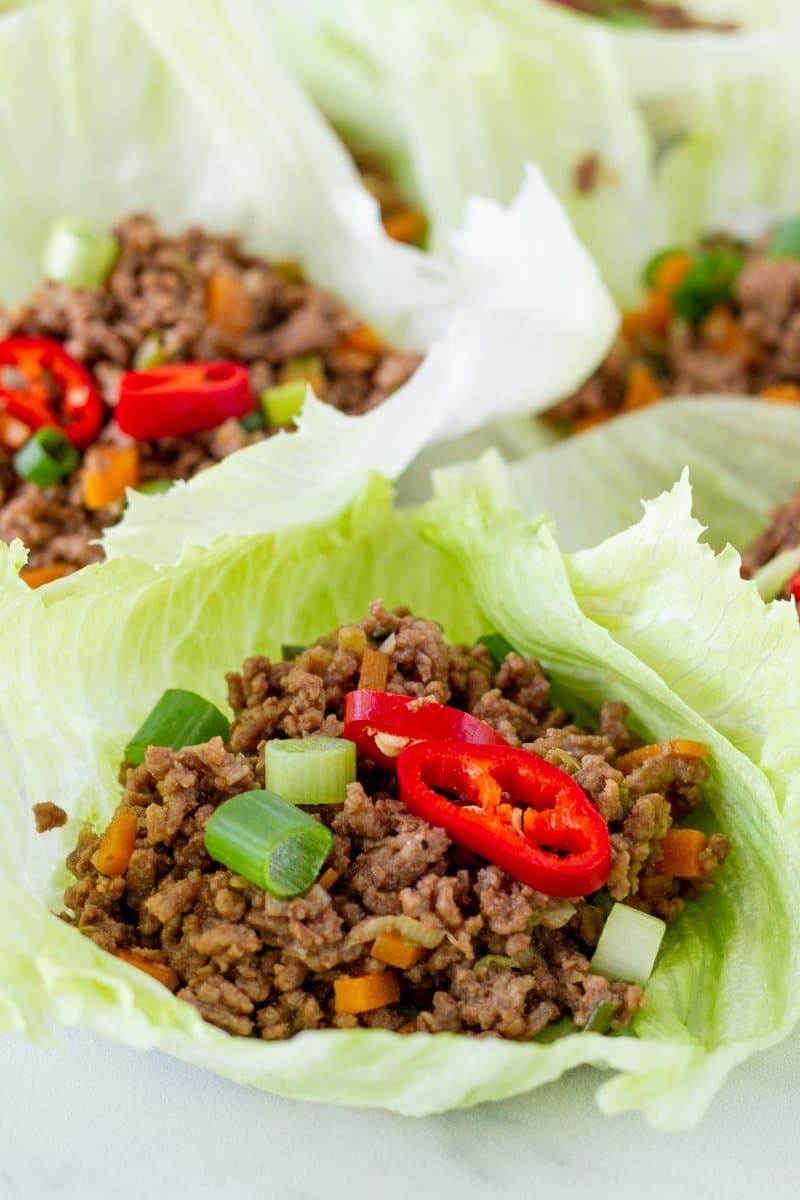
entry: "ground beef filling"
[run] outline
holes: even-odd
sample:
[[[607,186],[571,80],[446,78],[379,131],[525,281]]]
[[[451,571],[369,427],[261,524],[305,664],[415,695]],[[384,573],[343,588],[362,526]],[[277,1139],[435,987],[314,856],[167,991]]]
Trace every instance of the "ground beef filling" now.
[[[742,554],[742,573],[745,578],[752,578],[759,569],[784,552],[800,548],[800,486],[785,505],[775,510],[772,523]],[[786,582],[782,595],[784,599],[795,599],[800,612],[800,601],[797,601],[797,593],[792,586],[792,579],[797,579],[796,575]]]
[[[0,312],[0,338],[18,335],[55,338],[69,354],[89,367],[108,406],[108,422],[98,443],[127,442],[112,421],[121,374],[155,355],[159,361],[232,359],[246,363],[255,395],[289,378],[309,378],[322,399],[348,414],[361,414],[373,408],[410,377],[419,359],[388,347],[357,348],[346,341],[364,323],[336,298],[304,280],[296,264],[273,264],[245,254],[234,237],[215,237],[195,228],[173,238],[160,232],[150,217],[138,214],[122,222],[115,231],[120,243],[120,254],[104,288],[93,292],[47,282],[24,306]],[[93,454],[90,447],[81,466],[61,484],[43,489],[19,478],[11,465],[12,453],[0,446],[0,540],[22,539],[30,550],[29,566],[40,567],[57,562],[79,567],[102,558],[102,551],[89,543],[121,516],[122,502],[94,511],[83,505],[83,473]],[[229,421],[207,434],[139,443],[140,481],[189,478],[230,454],[276,431],[268,429],[249,431],[237,421]],[[241,295],[235,332],[215,324],[209,302],[211,279],[230,279]]]
[[[714,22],[702,20],[692,15],[686,7],[680,4],[660,3],[655,0],[550,0],[550,2],[601,19],[621,24],[638,25],[676,31],[709,30],[720,32],[734,31],[737,27],[733,22]]]
[[[766,241],[747,247],[736,245],[733,249],[743,262],[728,294],[692,323],[675,314],[667,296],[650,290],[642,308],[624,313],[620,335],[602,364],[578,391],[550,409],[544,420],[571,432],[579,432],[612,417],[676,396],[714,394],[761,396],[771,402],[800,403],[800,259],[769,258]]]
[[[372,1026],[401,1032],[444,1031],[528,1040],[563,1016],[582,1027],[600,1002],[619,1001],[614,1028],[627,1024],[644,1001],[641,987],[592,975],[589,963],[611,897],[671,920],[687,899],[706,888],[728,849],[722,836],[709,838],[702,879],[691,886],[670,880],[646,900],[638,885],[658,858],[660,842],[676,814],[699,803],[707,771],[703,762],[661,753],[624,776],[613,761],[632,746],[622,703],[605,703],[597,732],[582,731],[550,701],[550,687],[537,662],[510,652],[498,670],[484,647],[448,646],[438,625],[374,602],[365,621],[339,629],[287,663],[254,656],[227,680],[235,717],[229,739],[177,751],[150,746],[141,766],[123,766],[123,803],[138,815],[137,843],[124,876],[105,878],[92,863],[100,837],[85,825],[67,862],[76,881],[65,893],[66,919],[106,950],[167,968],[173,990],[211,1022],[236,1035],[278,1040],[310,1028]],[[336,879],[290,900],[279,900],[211,860],[204,849],[204,827],[215,807],[233,795],[264,785],[264,744],[270,738],[341,733],[344,696],[357,685],[364,648],[381,648],[391,658],[390,691],[434,698],[479,715],[508,739],[572,773],[610,825],[613,860],[611,878],[603,896],[567,901],[537,893],[450,842],[443,830],[417,819],[399,800],[394,776],[363,761],[342,805],[316,810],[336,838],[328,863]],[[360,976],[386,969],[371,953],[377,918],[408,916],[441,933],[441,943],[412,966],[398,973],[402,1001],[356,1016],[336,1014],[333,983],[341,975]]]

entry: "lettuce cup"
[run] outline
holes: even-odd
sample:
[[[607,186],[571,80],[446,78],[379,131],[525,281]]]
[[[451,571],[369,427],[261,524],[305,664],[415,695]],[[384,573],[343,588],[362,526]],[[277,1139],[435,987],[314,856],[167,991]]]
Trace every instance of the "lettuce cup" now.
[[[388,485],[378,478],[336,519],[269,534],[222,537],[162,568],[127,557],[103,563],[37,592],[18,581],[22,546],[3,550],[2,612],[6,638],[0,707],[3,799],[0,949],[0,1025],[39,1036],[52,1024],[83,1023],[138,1048],[159,1048],[236,1080],[294,1097],[421,1114],[520,1093],[583,1063],[614,1070],[597,1095],[605,1112],[640,1109],[660,1128],[692,1126],[734,1065],[788,1033],[798,1016],[797,754],[789,696],[800,650],[789,606],[765,606],[729,551],[718,557],[699,541],[686,480],[648,506],[640,523],[595,549],[565,558],[542,520],[526,521],[505,504],[509,482],[490,460],[473,489],[446,479],[438,499],[416,513],[392,511]],[[507,774],[499,808],[459,783],[426,772],[455,746],[458,761],[487,764],[507,755],[539,776],[533,808],[547,810],[542,773],[556,771],[578,843],[503,812],[522,798]],[[356,743],[358,775],[336,773],[335,796],[270,773],[274,753],[297,763],[312,751],[335,753],[319,739]],[[604,964],[601,938],[616,912],[666,925],[639,963]],[[256,793],[261,810],[290,805],[278,842],[236,850],[234,806]],[[168,689],[196,693],[201,709],[194,750],[162,725]],[[693,885],[669,857],[664,835],[674,825],[713,853]],[[557,883],[518,873],[522,845],[556,860]],[[612,865],[579,867],[573,858],[609,837]],[[277,844],[294,837],[306,846],[301,879]],[[650,812],[649,834],[625,825],[640,803]],[[413,778],[418,769],[438,797],[433,808]],[[462,840],[468,822],[480,828],[480,842]],[[654,904],[682,900],[658,919]]]
[[[491,3],[385,5],[379,21],[369,17],[375,6],[316,1],[309,24],[292,16],[278,23],[279,34],[297,71],[325,112],[390,158],[399,178],[411,179],[419,202],[430,217],[432,243],[459,220],[465,197],[473,192],[506,199],[515,193],[525,161],[539,161],[620,303],[629,304],[639,295],[641,267],[660,247],[691,240],[718,228],[751,236],[762,232],[769,220],[793,215],[796,203],[796,137],[797,87],[793,65],[800,28],[791,0],[769,4],[754,0],[684,4],[568,4],[546,0],[495,0]],[[683,28],[662,28],[657,13],[675,20],[683,9]]]
[[[210,536],[223,531],[206,500],[201,470],[220,459],[245,520],[263,530],[266,504],[277,528],[303,517],[323,518],[359,489],[373,467],[395,476],[430,442],[460,435],[492,418],[546,406],[585,377],[606,350],[618,318],[595,268],[541,176],[534,171],[509,210],[477,200],[446,246],[430,256],[385,236],[377,203],[361,185],[350,157],[280,61],[255,7],[242,3],[186,27],[178,12],[73,1],[16,6],[0,18],[0,146],[6,170],[0,207],[6,232],[0,252],[0,438],[1,536],[21,536],[31,551],[28,580],[38,584],[103,555],[94,542],[107,529],[106,552],[148,553],[137,532],[142,513],[161,512],[166,530],[202,509]],[[40,61],[50,83],[46,107],[26,63]],[[179,553],[181,536],[152,550],[166,557]]]

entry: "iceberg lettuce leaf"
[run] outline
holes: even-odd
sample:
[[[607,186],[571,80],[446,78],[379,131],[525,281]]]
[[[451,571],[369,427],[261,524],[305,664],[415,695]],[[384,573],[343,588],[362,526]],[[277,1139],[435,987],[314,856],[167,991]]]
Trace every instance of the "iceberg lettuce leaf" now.
[[[798,913],[800,909],[796,846],[779,811],[788,759],[769,761],[775,743],[742,736],[761,720],[761,694],[785,646],[776,627],[774,648],[765,631],[773,628],[753,590],[698,546],[683,492],[667,498],[630,533],[621,556],[612,542],[602,558],[564,560],[546,523],[523,519],[508,503],[508,481],[494,461],[476,491],[455,481],[418,514],[392,512],[387,484],[376,479],[351,507],[331,521],[276,533],[218,538],[209,549],[188,549],[177,566],[161,567],[123,557],[33,593],[15,578],[20,555],[0,547],[0,624],[4,669],[0,684],[0,885],[5,919],[0,925],[0,1025],[40,1034],[48,1021],[84,1023],[141,1049],[159,1047],[230,1078],[295,1097],[420,1114],[508,1096],[539,1085],[584,1062],[617,1070],[598,1097],[607,1112],[639,1107],[660,1127],[693,1125],[733,1065],[786,1033],[798,1016]],[[611,697],[629,703],[635,730],[647,738],[685,736],[709,743],[712,772],[705,821],[726,833],[735,848],[713,891],[690,906],[671,930],[632,1036],[570,1034],[548,1044],[522,1044],[449,1035],[403,1037],[375,1030],[313,1032],[276,1045],[227,1036],[143,974],[109,956],[53,915],[67,879],[63,858],[84,819],[104,823],[117,802],[116,766],[126,739],[166,686],[186,686],[224,705],[223,675],[252,653],[276,653],[282,641],[305,642],[360,614],[375,595],[441,621],[450,637],[468,642],[490,627],[542,660],[559,691],[585,713]],[[684,690],[680,677],[703,671],[706,647],[675,628],[668,608],[658,612],[648,580],[655,520],[663,554],[709,555],[704,583],[709,606],[718,590],[720,623],[766,652],[756,695],[731,673],[736,698],[729,713],[715,711],[714,692]],[[55,795],[71,821],[43,838],[33,834],[30,805]],[[616,594],[626,596],[629,623],[607,628],[612,565]],[[689,607],[687,580],[676,572],[664,583],[675,605]],[[740,744],[734,745],[714,723],[717,715]],[[646,636],[634,624],[639,594]],[[790,694],[782,730],[795,710]]]

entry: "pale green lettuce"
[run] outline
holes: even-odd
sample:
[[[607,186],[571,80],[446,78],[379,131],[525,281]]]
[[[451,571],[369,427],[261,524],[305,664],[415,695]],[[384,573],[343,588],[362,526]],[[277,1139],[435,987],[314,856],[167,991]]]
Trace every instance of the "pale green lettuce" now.
[[[763,606],[753,585],[739,581],[730,555],[718,559],[698,541],[686,484],[651,505],[639,526],[587,554],[564,560],[546,523],[525,519],[506,504],[509,483],[491,461],[481,469],[477,490],[447,479],[439,497],[417,514],[391,512],[387,485],[376,480],[355,505],[330,522],[271,534],[220,538],[209,549],[188,549],[177,566],[159,568],[122,557],[33,593],[15,578],[22,553],[0,548],[0,624],[4,669],[0,682],[0,1026],[39,1035],[49,1023],[82,1022],[138,1048],[160,1048],[234,1079],[290,1096],[418,1114],[514,1095],[584,1062],[616,1070],[597,1095],[608,1113],[638,1107],[659,1128],[693,1125],[732,1066],[787,1033],[798,1017],[800,878],[795,827],[786,819],[796,808],[795,688],[800,637],[786,605]],[[712,892],[691,906],[670,931],[633,1036],[568,1035],[550,1044],[520,1044],[447,1035],[404,1037],[374,1030],[312,1032],[278,1045],[230,1038],[144,975],[110,957],[54,916],[66,878],[62,860],[83,819],[105,822],[117,802],[116,766],[127,737],[166,685],[190,687],[224,704],[224,674],[250,653],[276,654],[282,641],[305,642],[344,621],[356,619],[376,595],[441,621],[450,637],[469,641],[491,627],[543,661],[559,697],[584,715],[610,697],[628,702],[635,731],[648,738],[682,736],[708,742],[712,772],[703,824],[724,830],[735,848]],[[68,826],[39,838],[32,832],[31,803],[55,799],[71,814]],[[744,647],[759,649],[757,663],[745,661]]]
[[[458,220],[465,197],[473,191],[505,200],[515,191],[525,161],[539,162],[617,295],[625,303],[635,295],[646,258],[663,245],[695,238],[720,226],[752,237],[777,217],[796,213],[799,177],[800,85],[795,67],[800,46],[800,16],[792,0],[708,0],[691,6],[699,15],[738,21],[738,31],[674,33],[602,22],[541,0],[408,0],[401,6],[385,0],[311,0],[312,23],[285,16],[276,20],[278,34],[295,67],[325,111],[373,149],[382,148],[432,216],[434,239]],[[601,160],[594,187],[581,191],[575,167],[592,153]]]
[[[691,471],[696,516],[708,527],[708,541],[719,550],[729,541],[742,551],[769,522],[771,510],[785,502],[800,480],[800,410],[793,405],[772,405],[753,399],[722,397],[694,397],[674,400],[621,416],[544,450],[526,454],[514,456],[509,438],[500,447],[513,460],[509,473],[514,501],[525,514],[547,513],[553,518],[562,548],[569,551],[590,546],[635,522],[641,511],[641,503],[671,486],[687,465]],[[475,470],[468,462],[459,469],[468,476]]]
[[[146,0],[128,4],[89,0],[39,0],[4,14],[0,23],[0,301],[20,301],[39,281],[42,244],[53,219],[66,213],[106,225],[135,210],[151,210],[171,232],[197,222],[214,231],[238,232],[249,249],[272,258],[301,260],[313,279],[341,296],[393,343],[426,353],[422,368],[380,408],[360,419],[308,405],[303,433],[267,440],[222,467],[244,515],[242,532],[324,517],[357,493],[370,468],[396,475],[429,443],[466,433],[491,418],[540,409],[579,382],[601,358],[612,338],[618,317],[594,265],[541,176],[532,168],[510,208],[476,199],[438,253],[430,255],[389,241],[382,229],[376,204],[359,183],[349,156],[282,62],[271,41],[259,0],[209,0],[191,10]],[[199,480],[162,497],[133,497],[125,523],[111,534],[110,550],[147,555],[150,519],[177,534],[185,513],[205,504],[207,481]],[[207,508],[197,538],[236,528]],[[179,552],[180,541],[160,539],[158,553],[167,559]]]

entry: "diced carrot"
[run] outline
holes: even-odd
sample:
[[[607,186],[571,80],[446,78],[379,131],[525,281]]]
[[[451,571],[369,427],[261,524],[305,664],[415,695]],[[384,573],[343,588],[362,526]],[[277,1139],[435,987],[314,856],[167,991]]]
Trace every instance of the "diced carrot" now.
[[[635,342],[642,332],[661,336],[666,332],[673,314],[672,304],[669,297],[660,292],[650,291],[642,307],[624,312],[621,324],[622,335],[630,342]]]
[[[704,875],[699,859],[708,842],[707,836],[701,831],[687,828],[669,829],[661,843],[661,858],[653,867],[658,874],[667,874],[682,879],[700,879]]]
[[[7,450],[12,453],[21,448],[31,435],[31,429],[25,424],[5,412],[0,412],[0,444]]]
[[[753,344],[730,309],[723,305],[718,305],[704,318],[699,327],[701,336],[706,343],[720,353],[737,357],[743,362],[751,361],[754,354]]]
[[[336,883],[340,876],[338,872],[332,868],[327,868],[318,881],[319,885],[326,890],[329,890]]]
[[[158,981],[173,992],[178,984],[178,976],[174,969],[166,964],[154,960],[146,959],[126,950],[117,950],[116,956],[126,963],[139,969]]]
[[[253,319],[253,300],[239,279],[223,270],[210,276],[207,284],[206,301],[207,314],[210,323],[226,335],[236,338],[244,335],[251,327]]]
[[[84,505],[91,510],[98,510],[115,503],[123,498],[127,487],[137,487],[139,480],[139,452],[137,446],[94,446],[86,458],[83,477]]]
[[[117,877],[123,875],[127,869],[136,842],[138,822],[136,812],[128,807],[120,807],[116,811],[101,838],[98,848],[93,857],[93,863],[100,873],[110,877]]]
[[[639,766],[648,759],[663,754],[675,757],[688,758],[705,758],[709,748],[707,744],[684,739],[673,739],[643,746],[633,750],[620,757],[615,764],[616,768],[626,774]]]
[[[766,386],[759,395],[765,400],[777,403],[788,403],[795,404],[800,403],[800,385],[788,381]]]
[[[358,688],[363,690],[384,691],[388,683],[390,660],[388,655],[368,647],[364,651],[358,683]]]
[[[362,325],[357,328],[343,335],[337,346],[337,350],[352,350],[366,355],[377,356],[382,352],[383,344],[377,333],[369,325]]]
[[[379,935],[373,945],[371,952],[372,957],[390,966],[405,970],[413,965],[426,955],[426,951],[424,947],[414,945],[406,941],[395,931],[388,931]]]
[[[593,412],[575,420],[572,426],[572,433],[578,433],[587,431],[603,423],[616,414],[612,410],[605,409]]]
[[[77,568],[72,564],[61,562],[55,562],[44,566],[33,568],[24,568],[20,573],[20,578],[31,588],[36,589],[53,581],[64,577],[74,572]]]
[[[340,1015],[354,1015],[384,1007],[400,1000],[400,989],[396,974],[392,969],[380,973],[356,977],[340,977],[334,981],[334,1003],[336,1013]]]
[[[663,393],[657,379],[645,364],[637,362],[631,367],[626,381],[624,402],[622,407],[624,411],[629,411],[647,406],[657,402],[662,398]]]
[[[394,240],[408,244],[416,244],[421,242],[427,232],[428,223],[424,214],[417,210],[409,208],[403,208],[386,217],[384,221],[384,228],[388,236]]]
[[[684,251],[677,251],[663,258],[654,268],[652,279],[653,288],[669,296],[673,294],[683,282],[694,264],[692,257]]]
[[[673,876],[665,874],[654,874],[640,877],[638,885],[638,896],[643,900],[649,902],[667,897],[672,893]]]

